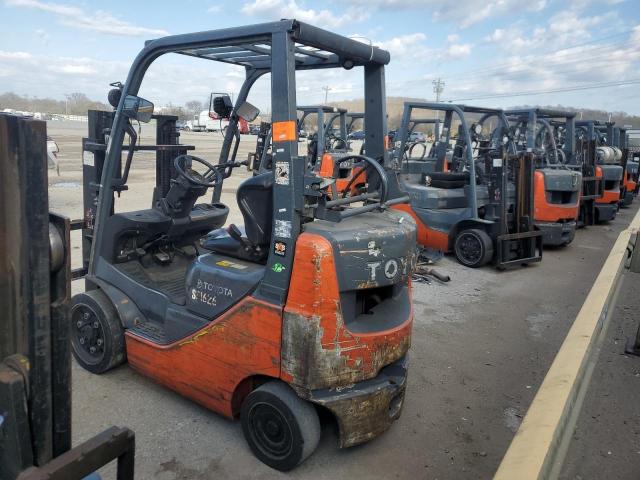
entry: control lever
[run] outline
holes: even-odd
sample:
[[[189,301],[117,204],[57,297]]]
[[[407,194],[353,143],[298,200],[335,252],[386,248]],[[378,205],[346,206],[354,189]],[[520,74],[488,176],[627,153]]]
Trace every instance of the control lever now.
[[[245,249],[249,250],[252,246],[251,242],[247,238],[243,237],[241,232],[239,228],[235,224],[231,224],[227,230],[230,236],[237,241],[242,244]]]

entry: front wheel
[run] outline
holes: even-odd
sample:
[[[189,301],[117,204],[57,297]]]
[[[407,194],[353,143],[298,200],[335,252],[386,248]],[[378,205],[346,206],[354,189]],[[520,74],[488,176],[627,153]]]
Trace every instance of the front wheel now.
[[[493,259],[493,243],[490,237],[484,230],[476,229],[467,229],[461,231],[456,237],[454,245],[454,252],[457,259],[462,265],[473,268],[477,268],[485,265]]]
[[[124,331],[117,312],[108,297],[101,290],[91,290],[73,297],[70,315],[71,319],[71,343],[73,356],[84,369],[96,374],[101,374],[124,362],[126,358]]]
[[[250,393],[243,403],[241,410],[241,419],[244,436],[255,456],[264,463],[280,471],[290,471],[312,454],[319,442],[321,429],[318,415],[313,405],[299,398],[289,386],[279,381],[271,381],[262,385]]]

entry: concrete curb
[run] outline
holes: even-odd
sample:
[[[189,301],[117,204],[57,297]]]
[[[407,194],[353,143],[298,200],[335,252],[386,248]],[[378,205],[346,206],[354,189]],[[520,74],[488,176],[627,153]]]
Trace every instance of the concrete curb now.
[[[640,229],[640,212],[638,212],[630,224],[618,237],[596,280],[543,381],[495,475],[493,480],[514,480],[552,479],[558,477],[599,352],[603,335],[608,325],[615,302],[622,274],[635,242],[635,235]]]

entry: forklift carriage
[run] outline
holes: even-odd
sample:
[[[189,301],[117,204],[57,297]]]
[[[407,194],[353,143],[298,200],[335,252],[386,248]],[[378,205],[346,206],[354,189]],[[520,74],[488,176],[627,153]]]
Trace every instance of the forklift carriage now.
[[[84,141],[85,222],[83,230],[87,292],[74,296],[71,333],[74,356],[84,368],[99,374],[127,360],[135,370],[224,416],[241,418],[244,434],[255,456],[275,469],[290,470],[310,455],[319,441],[320,427],[316,406],[328,410],[338,422],[340,448],[363,443],[386,431],[399,416],[403,406],[412,322],[410,276],[416,261],[416,226],[409,216],[388,207],[409,200],[401,191],[385,149],[386,124],[384,67],[390,60],[388,52],[294,20],[165,37],[148,42],[134,61],[125,84],[109,97],[117,99],[115,112],[90,112],[90,137]],[[230,119],[217,165],[189,154],[193,147],[179,144],[174,117],[156,116],[157,145],[138,145],[129,119],[151,120],[152,103],[136,96],[147,68],[157,57],[171,52],[245,67],[246,78],[234,106],[224,96],[211,100],[217,115]],[[296,70],[339,68],[364,70],[367,155],[346,156],[367,166],[365,192],[348,199],[332,194],[337,178],[324,176],[298,152],[296,89]],[[254,81],[270,72],[272,123],[261,125],[261,146],[252,157],[254,175],[240,184],[236,197],[245,225],[223,228],[229,209],[221,201],[223,183],[235,169],[250,162],[237,160],[239,119],[254,120],[258,110],[245,101]],[[157,176],[151,209],[114,213],[114,193],[124,193],[134,151],[156,151]],[[211,186],[214,190],[210,203],[195,203]],[[129,133],[129,147],[123,146],[125,133]],[[120,152],[128,152],[123,168]]]
[[[418,242],[424,246],[446,252],[453,251],[461,264],[475,268],[491,262],[499,269],[540,261],[542,254],[542,234],[533,224],[533,182],[534,166],[532,154],[525,152],[516,154],[508,137],[508,122],[502,110],[437,103],[406,102],[399,134],[399,147],[395,149],[395,161],[402,166],[401,182],[410,195],[410,204],[395,207],[411,214],[418,225]],[[440,136],[425,159],[403,161],[414,110],[444,112],[442,124],[434,121],[434,126],[438,127]],[[451,144],[454,113],[459,121],[457,140],[452,148]],[[471,128],[466,118],[468,113],[480,115],[479,121]],[[482,136],[481,131],[491,123],[489,139]],[[417,122],[427,123],[421,116]]]

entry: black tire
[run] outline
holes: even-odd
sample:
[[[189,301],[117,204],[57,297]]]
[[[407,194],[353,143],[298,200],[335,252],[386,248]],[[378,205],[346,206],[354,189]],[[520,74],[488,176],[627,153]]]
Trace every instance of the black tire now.
[[[108,297],[101,290],[93,290],[78,294],[73,297],[70,314],[71,324],[71,335],[72,353],[77,362],[85,369],[96,374],[101,374],[123,363],[126,359],[126,353],[124,331],[117,312]]]
[[[318,415],[313,405],[303,400],[287,385],[278,381],[271,381],[262,385],[250,393],[243,402],[241,410],[241,419],[244,436],[252,451],[258,459],[272,468],[282,471],[291,470],[311,455],[318,445],[321,431]]]
[[[483,230],[479,229],[466,229],[459,232],[455,238],[454,247],[454,252],[457,259],[462,265],[473,268],[478,268],[483,266],[492,260],[494,254],[492,241],[488,234]]]

